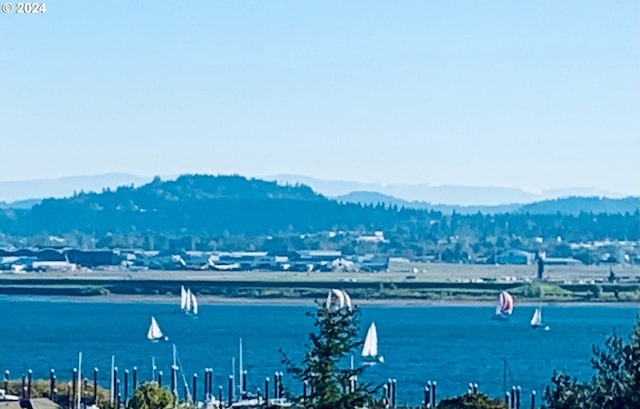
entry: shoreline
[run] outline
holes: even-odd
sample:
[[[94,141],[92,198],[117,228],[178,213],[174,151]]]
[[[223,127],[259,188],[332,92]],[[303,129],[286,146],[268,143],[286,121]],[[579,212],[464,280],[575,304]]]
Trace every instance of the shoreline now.
[[[53,295],[39,294],[35,295],[21,294],[4,294],[0,296],[0,301],[16,299],[37,301],[58,302],[93,303],[134,303],[141,302],[157,304],[174,304],[179,302],[179,297],[164,295],[140,295],[114,294],[85,296],[65,295]],[[354,304],[366,306],[399,307],[489,307],[496,305],[495,301],[464,299],[441,300],[427,299],[391,298],[389,299],[354,299]],[[321,302],[325,299],[305,298],[292,298],[280,297],[268,298],[230,297],[202,295],[197,297],[200,305],[232,305],[247,306],[262,305],[285,306],[313,306],[316,300]],[[580,307],[593,306],[618,307],[639,306],[636,301],[575,301],[568,300],[564,301],[550,300],[543,303],[547,306]],[[528,300],[516,303],[520,306],[533,307],[538,305],[538,301]]]

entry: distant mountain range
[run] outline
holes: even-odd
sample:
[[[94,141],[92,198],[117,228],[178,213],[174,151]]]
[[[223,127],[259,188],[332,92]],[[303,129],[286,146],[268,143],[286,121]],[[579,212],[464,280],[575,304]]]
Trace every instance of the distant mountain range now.
[[[545,200],[574,196],[621,198],[626,196],[621,193],[585,187],[546,190],[541,192],[531,192],[523,189],[507,187],[443,185],[435,185],[427,183],[417,184],[398,184],[364,183],[352,181],[339,181],[318,179],[305,176],[284,174],[262,178],[266,180],[273,180],[283,183],[299,183],[309,186],[317,192],[329,197],[336,197],[340,198],[355,192],[360,196],[362,192],[373,192],[410,202],[416,201],[437,204],[443,204],[465,206],[495,206],[509,204],[522,204]]]
[[[99,192],[106,188],[114,189],[119,186],[131,186],[129,185],[139,186],[149,182],[154,178],[123,173],[108,173],[104,174],[79,176],[73,176],[54,179],[38,179],[18,181],[0,181],[0,208],[3,202],[7,203],[32,199],[55,198],[67,197],[72,195],[76,192]]]
[[[593,216],[589,214],[568,214],[579,208],[621,205],[608,199],[592,198],[568,198],[522,206],[516,211],[499,214],[446,214],[442,212],[413,209],[406,206],[363,205],[351,203],[342,203],[317,193],[306,185],[287,185],[239,176],[182,175],[174,180],[155,179],[139,187],[125,186],[96,193],[78,193],[63,199],[45,199],[28,209],[0,209],[0,230],[5,235],[16,237],[41,237],[45,235],[67,235],[82,244],[91,237],[105,238],[99,246],[109,246],[113,237],[119,237],[119,245],[131,248],[151,247],[150,241],[164,240],[163,247],[172,247],[168,240],[187,240],[179,246],[194,249],[197,241],[210,249],[213,238],[232,236],[249,238],[275,235],[302,238],[301,234],[347,231],[371,232],[381,230],[394,237],[393,246],[407,249],[407,240],[436,243],[459,234],[479,240],[485,236],[552,237],[560,236],[569,241],[599,240],[605,238],[636,240],[638,214],[614,214]],[[528,206],[539,211],[526,213],[520,212]],[[283,242],[274,241],[272,247],[281,248]],[[237,243],[239,249],[246,248]]]
[[[441,211],[448,214],[454,212],[461,214],[473,214],[479,212],[486,214],[513,213],[552,214],[558,212],[565,214],[577,214],[581,212],[606,213],[633,213],[639,209],[640,197],[628,197],[617,199],[593,196],[589,197],[581,196],[571,196],[563,198],[546,200],[525,204],[509,204],[489,206],[470,206],[439,204],[434,204],[422,201],[409,201],[376,192],[358,191],[333,198],[337,201],[347,203],[372,204],[382,203],[386,205],[393,205],[406,208]]]
[[[260,178],[269,181],[276,181],[281,184],[302,184],[310,187],[319,194],[346,203],[375,204],[382,203],[406,208],[435,210],[447,213],[455,212],[465,214],[480,212],[492,214],[517,211],[542,212],[554,212],[560,210],[575,213],[580,211],[607,212],[634,212],[638,207],[638,199],[632,197],[622,198],[619,193],[587,188],[557,189],[535,193],[515,188],[459,186],[436,186],[428,184],[387,184],[324,180],[298,175],[278,175]],[[0,182],[0,208],[28,209],[45,198],[55,198],[68,197],[80,192],[100,192],[104,189],[114,189],[120,186],[140,186],[151,181],[153,177],[119,173],[67,177],[63,178]],[[175,179],[177,176],[163,176],[162,180]],[[572,196],[570,201],[556,199]]]

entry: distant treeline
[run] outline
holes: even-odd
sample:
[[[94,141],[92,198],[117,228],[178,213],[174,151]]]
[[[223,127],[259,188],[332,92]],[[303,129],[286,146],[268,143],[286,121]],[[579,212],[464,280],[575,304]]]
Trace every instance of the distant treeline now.
[[[28,238],[30,244],[50,240],[50,236],[64,237],[67,245],[82,247],[140,247],[152,249],[178,248],[187,249],[224,250],[334,248],[348,252],[372,250],[419,255],[429,254],[431,247],[449,246],[463,257],[470,254],[476,255],[509,247],[532,247],[535,238],[554,239],[561,236],[563,243],[599,240],[638,240],[639,211],[622,213],[561,212],[564,201],[544,203],[550,208],[548,213],[461,214],[405,208],[394,205],[364,205],[338,202],[320,195],[303,185],[285,186],[270,182],[236,176],[184,175],[173,181],[155,180],[141,187],[122,187],[97,193],[78,193],[69,198],[44,200],[30,209],[0,209],[0,241],[14,241],[20,238]],[[358,243],[353,235],[338,234],[333,236],[316,233],[331,231],[369,233],[382,229],[388,242],[382,243]]]

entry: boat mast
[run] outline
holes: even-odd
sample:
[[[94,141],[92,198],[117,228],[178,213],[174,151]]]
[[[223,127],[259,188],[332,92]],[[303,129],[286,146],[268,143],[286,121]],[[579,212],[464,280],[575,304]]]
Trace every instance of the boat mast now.
[[[239,370],[238,379],[239,393],[241,397],[243,393],[245,385],[243,385],[243,346],[242,339],[240,336],[239,343]]]
[[[231,363],[232,369],[232,375],[233,379],[237,379],[235,377],[235,369],[236,371],[235,364],[235,357],[232,357]],[[231,389],[231,394],[230,398],[233,400],[235,400],[235,389],[233,386]]]
[[[178,385],[177,372],[179,368],[177,365],[176,360],[176,348],[175,344],[172,344],[173,357],[172,374],[172,383],[174,386],[174,390],[172,391],[176,399],[176,403],[178,400]]]
[[[112,356],[111,365],[111,374],[110,393],[110,402],[113,406],[114,400],[114,385],[115,381],[114,378],[115,360],[115,356]]]
[[[77,388],[77,401],[76,408],[80,408],[81,402],[81,398],[82,394],[81,391],[82,381],[81,383],[82,375],[82,352],[79,352],[79,356],[78,361],[79,359],[78,367]],[[76,397],[73,398],[76,399]]]

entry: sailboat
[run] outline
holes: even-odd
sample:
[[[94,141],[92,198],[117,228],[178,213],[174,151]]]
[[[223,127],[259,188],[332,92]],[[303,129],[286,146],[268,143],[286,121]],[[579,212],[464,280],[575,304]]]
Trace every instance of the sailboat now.
[[[196,297],[194,293],[189,289],[185,290],[184,286],[181,286],[181,308],[180,306],[181,311],[188,315],[192,313],[196,316],[198,313],[198,302]]]
[[[365,359],[364,363],[371,365],[384,362],[384,356],[378,356],[378,348],[377,333],[375,323],[372,322],[367,332],[361,356]]]
[[[498,302],[495,313],[493,317],[494,320],[498,320],[505,321],[509,319],[513,311],[514,305],[513,297],[506,291],[502,291],[499,296]]]
[[[542,318],[542,305],[540,304],[535,310],[530,322],[532,329],[543,329],[547,332],[550,328],[549,325],[543,323]]]
[[[332,308],[339,309],[346,308],[350,310],[352,307],[352,302],[350,297],[346,291],[337,289],[333,289],[329,291],[326,302],[326,306],[328,309]]]
[[[181,286],[181,304],[180,308],[183,312],[184,311],[186,310],[187,300],[187,293],[184,287],[185,286]]]
[[[190,292],[191,298],[191,310],[194,315],[197,315],[198,313],[198,304],[197,299],[194,293]]]
[[[164,340],[168,340],[168,337],[164,336],[154,317],[152,315],[151,319],[151,323],[147,333],[147,338],[150,340],[155,341]]]

